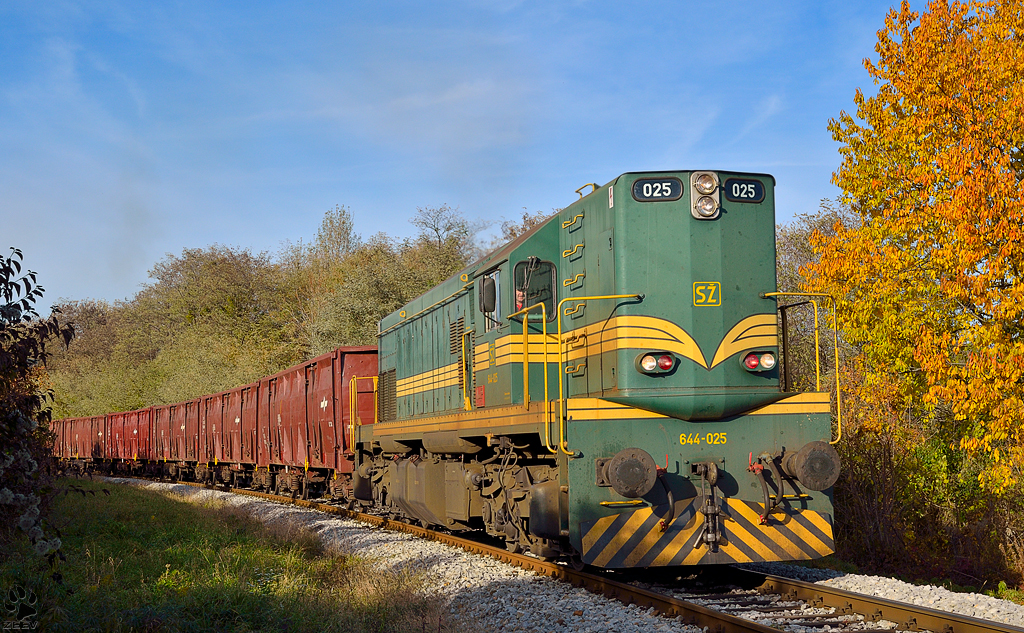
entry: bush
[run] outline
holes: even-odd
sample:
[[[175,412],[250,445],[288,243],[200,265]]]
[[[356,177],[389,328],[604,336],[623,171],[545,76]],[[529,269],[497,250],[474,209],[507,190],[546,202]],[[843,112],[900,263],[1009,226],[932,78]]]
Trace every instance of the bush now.
[[[56,311],[44,320],[32,307],[44,290],[36,284],[36,273],[22,270],[22,252],[12,247],[10,256],[0,259],[0,497],[1,515],[9,518],[0,522],[1,557],[11,551],[10,542],[27,536],[37,554],[53,556],[61,544],[58,537],[45,531],[48,501],[54,490],[49,465],[54,436],[48,429],[50,413],[47,403],[52,400],[52,393],[43,389],[41,369],[47,358],[46,343],[55,338],[69,344],[73,334],[71,327],[59,323]]]

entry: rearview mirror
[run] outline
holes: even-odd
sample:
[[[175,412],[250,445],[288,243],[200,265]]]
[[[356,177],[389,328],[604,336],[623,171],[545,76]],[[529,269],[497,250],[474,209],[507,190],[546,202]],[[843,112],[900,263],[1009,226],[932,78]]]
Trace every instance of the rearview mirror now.
[[[479,290],[479,309],[481,313],[490,313],[495,311],[496,301],[496,296],[495,283],[492,277],[485,276],[481,278]]]

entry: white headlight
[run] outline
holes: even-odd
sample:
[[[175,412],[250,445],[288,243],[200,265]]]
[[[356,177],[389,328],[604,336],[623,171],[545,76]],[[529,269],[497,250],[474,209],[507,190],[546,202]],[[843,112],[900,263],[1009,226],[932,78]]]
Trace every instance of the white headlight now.
[[[770,353],[767,353],[762,355],[760,359],[760,363],[761,367],[767,370],[770,370],[775,367],[776,363],[776,359],[774,355]]]
[[[695,208],[700,215],[707,218],[714,216],[717,211],[717,204],[710,196],[703,196],[695,203]]]
[[[646,355],[641,359],[640,364],[642,369],[649,372],[654,371],[658,366],[657,360],[654,356],[650,355]]]
[[[706,195],[713,193],[717,187],[716,179],[711,174],[703,173],[696,177],[693,182],[694,186],[699,193]]]

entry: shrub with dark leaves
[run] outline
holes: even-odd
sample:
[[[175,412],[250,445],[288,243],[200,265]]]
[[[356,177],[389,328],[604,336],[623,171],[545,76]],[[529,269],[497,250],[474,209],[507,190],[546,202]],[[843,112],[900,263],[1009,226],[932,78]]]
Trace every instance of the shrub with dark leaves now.
[[[8,518],[0,520],[0,544],[26,536],[40,556],[52,555],[60,549],[60,537],[46,528],[46,510],[53,491],[52,471],[49,467],[54,436],[49,430],[51,392],[43,387],[48,342],[57,341],[67,345],[74,336],[73,327],[59,322],[57,310],[46,318],[40,318],[33,305],[43,295],[43,289],[36,284],[36,273],[22,270],[22,252],[13,247],[9,256],[0,259],[0,516]]]

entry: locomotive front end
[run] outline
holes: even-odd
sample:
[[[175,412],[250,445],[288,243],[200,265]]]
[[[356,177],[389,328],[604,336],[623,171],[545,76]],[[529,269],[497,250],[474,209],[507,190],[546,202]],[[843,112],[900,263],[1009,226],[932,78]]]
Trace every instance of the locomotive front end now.
[[[780,378],[780,337],[776,298],[774,180],[768,175],[699,171],[626,174],[563,211],[560,236],[562,293],[557,315],[560,367],[559,423],[568,482],[568,537],[587,565],[612,568],[809,559],[833,552],[831,487],[839,473],[839,459],[831,444],[830,394],[784,392]]]

